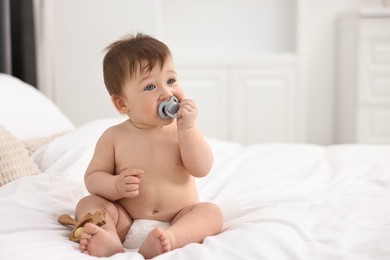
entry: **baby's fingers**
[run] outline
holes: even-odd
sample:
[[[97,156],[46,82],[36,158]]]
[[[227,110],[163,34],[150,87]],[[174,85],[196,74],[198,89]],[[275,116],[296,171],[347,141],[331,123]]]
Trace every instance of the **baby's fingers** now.
[[[123,177],[133,176],[137,176],[139,178],[143,175],[144,171],[140,169],[125,169],[125,170],[121,172],[121,175],[125,176]]]
[[[196,108],[196,105],[194,101],[190,99],[184,99],[180,102],[180,106],[184,106],[186,105],[190,106],[194,108]]]
[[[138,196],[139,192],[138,189],[137,191],[125,192],[124,197],[127,198],[133,198]]]
[[[123,181],[126,185],[133,184],[139,184],[140,182],[140,178],[136,176],[125,176],[123,180]]]
[[[139,192],[139,185],[137,184],[128,184],[130,185],[126,185],[125,192],[125,194],[124,192],[125,197],[134,197],[138,196]]]
[[[125,190],[127,191],[131,191],[138,190],[139,188],[139,184],[137,183],[128,183],[130,184],[125,184]]]
[[[183,105],[179,108],[183,111],[185,111],[192,112],[196,110],[197,109],[189,105]]]

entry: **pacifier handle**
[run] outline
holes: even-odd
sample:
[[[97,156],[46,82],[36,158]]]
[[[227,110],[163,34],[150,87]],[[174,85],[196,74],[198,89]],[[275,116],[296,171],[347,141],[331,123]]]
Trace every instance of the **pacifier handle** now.
[[[177,111],[179,110],[180,104],[178,98],[175,96],[171,96],[169,99],[169,100],[162,102],[159,106],[159,114],[161,118],[165,119],[174,118],[178,118]]]

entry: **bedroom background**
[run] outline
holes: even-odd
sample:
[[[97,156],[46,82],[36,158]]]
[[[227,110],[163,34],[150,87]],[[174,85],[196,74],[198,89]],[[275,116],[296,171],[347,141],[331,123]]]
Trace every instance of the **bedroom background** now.
[[[24,35],[33,32],[34,42],[22,41],[36,59],[36,84],[23,76],[17,76],[37,87],[58,105],[77,127],[96,118],[117,116],[104,87],[101,72],[101,63],[105,46],[128,33],[145,32],[162,40],[171,48],[182,83],[188,96],[196,100],[201,110],[199,117],[199,125],[207,135],[248,144],[259,142],[301,142],[323,144],[354,142],[363,143],[390,143],[390,8],[382,0],[229,0],[200,1],[160,0],[135,1],[117,0],[113,1],[99,0],[33,0],[20,2],[31,4],[34,22],[34,29],[23,26],[16,30]],[[1,0],[2,13],[12,3],[18,2]],[[12,38],[12,45],[0,45],[3,50],[17,46]],[[1,34],[3,40],[8,31],[2,25]],[[11,17],[28,17],[12,13]]]

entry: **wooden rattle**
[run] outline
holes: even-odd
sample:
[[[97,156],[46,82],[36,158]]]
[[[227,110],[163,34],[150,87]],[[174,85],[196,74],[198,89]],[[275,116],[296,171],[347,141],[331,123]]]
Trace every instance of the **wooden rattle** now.
[[[98,227],[102,226],[106,223],[105,218],[105,212],[100,210],[99,210],[92,214],[88,213],[79,221],[74,220],[73,218],[66,214],[59,216],[58,221],[60,224],[68,226],[69,225],[74,226],[74,227],[69,237],[70,240],[79,243],[82,234],[84,230],[84,225],[88,223],[92,223],[97,225]]]

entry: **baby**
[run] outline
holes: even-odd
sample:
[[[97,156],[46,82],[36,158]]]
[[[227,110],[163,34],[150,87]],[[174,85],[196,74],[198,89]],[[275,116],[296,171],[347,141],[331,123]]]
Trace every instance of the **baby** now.
[[[80,219],[89,212],[93,213],[98,210],[104,210],[106,214],[106,224],[101,227],[94,224],[86,224],[80,240],[80,251],[95,256],[108,256],[124,251],[123,245],[132,224],[142,220],[148,220],[167,225],[158,225],[148,233],[138,252],[147,259],[194,242],[201,243],[206,237],[218,234],[221,230],[223,223],[223,216],[219,207],[211,203],[199,202],[195,179],[208,175],[213,163],[212,151],[196,125],[197,109],[196,104],[191,99],[185,99],[169,49],[165,44],[149,36],[139,34],[117,41],[107,47],[108,51],[103,62],[104,80],[113,104],[119,113],[127,115],[127,120],[106,130],[97,142],[94,154],[85,174],[85,184],[91,195],[80,200],[76,208],[76,219]],[[158,115],[159,105],[176,95],[180,102],[177,119],[172,118],[164,119]]]

